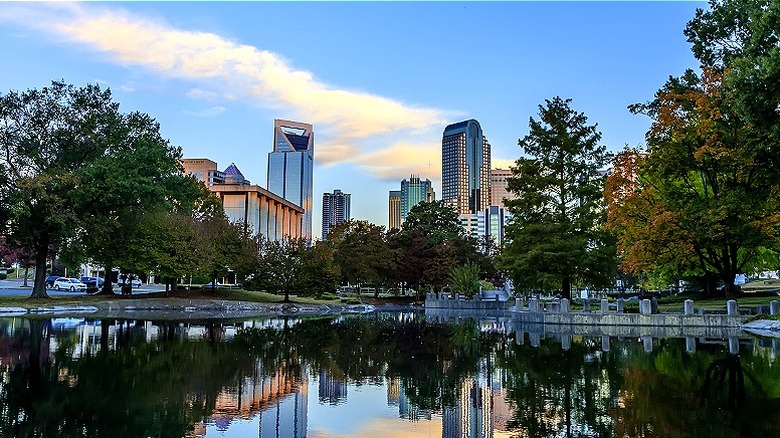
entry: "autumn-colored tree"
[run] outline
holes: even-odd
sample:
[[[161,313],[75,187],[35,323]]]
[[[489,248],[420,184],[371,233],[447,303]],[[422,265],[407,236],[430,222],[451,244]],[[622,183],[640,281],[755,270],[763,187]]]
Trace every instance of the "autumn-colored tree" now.
[[[609,225],[617,233],[625,267],[634,272],[659,266],[685,268],[695,267],[702,273],[716,273],[725,284],[727,294],[735,291],[734,282],[736,274],[762,268],[762,249],[780,247],[780,162],[766,133],[747,121],[738,110],[733,92],[724,82],[730,71],[705,68],[700,76],[691,70],[679,78],[671,78],[650,103],[632,106],[632,111],[650,116],[653,122],[646,136],[649,152],[646,157],[635,160],[637,165],[629,170],[636,175],[635,181],[621,186],[617,176],[609,183],[613,185],[607,196],[611,203]]]

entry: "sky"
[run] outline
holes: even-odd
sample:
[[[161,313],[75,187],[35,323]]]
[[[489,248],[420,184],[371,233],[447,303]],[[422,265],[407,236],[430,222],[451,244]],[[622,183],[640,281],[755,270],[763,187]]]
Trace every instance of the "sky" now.
[[[182,148],[185,158],[210,158],[223,170],[233,162],[252,183],[266,188],[267,155],[273,148],[273,119],[282,118],[315,125],[314,236],[320,236],[322,194],[338,189],[351,194],[351,217],[388,226],[388,190],[400,190],[400,181],[412,174],[431,179],[438,198],[441,192],[441,135],[447,124],[477,118],[492,147],[492,168],[506,168],[524,154],[516,142],[528,132],[529,117],[538,118],[539,105],[556,96],[572,99],[571,108],[584,113],[602,134],[602,143],[615,152],[625,145],[642,147],[650,119],[627,111],[629,104],[650,100],[668,77],[698,66],[682,31],[697,8],[707,8],[706,2],[150,2],[23,3],[5,2],[0,3],[0,92],[46,87],[54,79],[80,86],[95,82],[109,88],[123,111],[143,111],[159,121],[163,136]]]

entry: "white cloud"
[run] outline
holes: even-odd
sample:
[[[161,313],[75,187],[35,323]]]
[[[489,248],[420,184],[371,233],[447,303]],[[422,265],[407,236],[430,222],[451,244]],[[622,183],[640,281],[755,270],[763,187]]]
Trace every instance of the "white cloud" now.
[[[119,9],[77,4],[50,4],[44,5],[14,5],[11,14],[17,24],[33,26],[44,32],[53,32],[58,39],[82,45],[105,54],[112,61],[122,65],[141,67],[165,77],[204,83],[210,91],[192,87],[185,95],[198,99],[240,99],[267,107],[279,109],[300,120],[314,123],[318,138],[317,156],[325,165],[348,160],[360,163],[361,167],[382,177],[395,173],[385,162],[373,162],[370,157],[390,157],[389,151],[411,138],[430,138],[435,141],[445,125],[456,114],[449,111],[412,105],[375,94],[336,87],[319,81],[311,72],[298,69],[278,54],[234,41],[213,33],[179,29],[162,22],[134,15]],[[397,176],[408,175],[410,170],[428,169],[416,154],[404,148],[401,155],[406,161],[392,157],[398,168]],[[204,112],[186,112],[192,115],[217,115],[219,106]],[[439,155],[426,153],[425,163]],[[383,144],[376,143],[376,136],[387,141]],[[337,132],[340,138],[328,137]]]
[[[206,109],[195,111],[186,110],[182,113],[189,115],[197,117],[208,118],[216,117],[222,114],[226,111],[226,108],[221,106],[210,107]]]

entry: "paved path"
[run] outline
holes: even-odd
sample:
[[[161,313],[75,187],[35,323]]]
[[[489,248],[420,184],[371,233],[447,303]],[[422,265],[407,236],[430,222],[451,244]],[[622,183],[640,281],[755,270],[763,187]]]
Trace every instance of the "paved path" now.
[[[28,287],[23,287],[23,280],[12,278],[13,279],[0,280],[0,296],[28,296],[31,294],[33,281],[28,279]],[[133,288],[133,294],[140,294],[164,291],[166,287],[163,285],[143,285],[139,288]],[[86,292],[81,292],[59,291],[52,289],[47,289],[47,293],[51,296],[87,296]]]

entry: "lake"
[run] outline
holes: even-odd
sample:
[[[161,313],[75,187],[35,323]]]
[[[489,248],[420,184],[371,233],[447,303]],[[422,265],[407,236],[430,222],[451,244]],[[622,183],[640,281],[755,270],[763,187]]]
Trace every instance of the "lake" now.
[[[780,437],[780,349],[777,341],[761,340],[745,335],[730,339],[619,338],[551,335],[516,332],[509,321],[486,318],[444,321],[416,313],[395,312],[331,317],[278,317],[236,321],[162,321],[4,318],[0,320],[0,437],[388,437],[392,438],[563,437]]]

